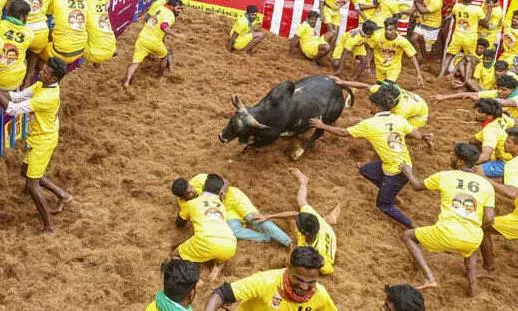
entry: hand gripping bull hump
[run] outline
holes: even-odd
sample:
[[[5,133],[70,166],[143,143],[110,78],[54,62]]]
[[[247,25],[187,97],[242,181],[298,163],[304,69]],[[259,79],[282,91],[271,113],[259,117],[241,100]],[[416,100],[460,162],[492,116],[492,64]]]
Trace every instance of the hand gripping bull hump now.
[[[285,80],[276,86],[254,106],[247,108],[241,101],[238,96],[232,96],[231,101],[236,109],[235,115],[231,117],[228,123],[219,135],[221,143],[227,143],[237,138],[243,146],[258,147],[272,144],[281,136],[296,136],[308,131],[310,127],[309,119],[321,117],[325,124],[332,124],[339,118],[345,106],[352,107],[354,103],[354,96],[350,88],[337,85],[334,80],[326,76],[311,76],[294,82]],[[323,134],[323,130],[316,130],[311,137],[292,153],[292,159],[296,160]],[[344,99],[343,89],[347,90],[347,97]]]

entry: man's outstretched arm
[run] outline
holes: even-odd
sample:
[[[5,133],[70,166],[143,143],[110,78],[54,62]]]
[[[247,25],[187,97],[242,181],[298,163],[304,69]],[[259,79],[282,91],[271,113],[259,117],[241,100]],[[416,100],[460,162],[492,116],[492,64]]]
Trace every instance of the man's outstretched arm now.
[[[324,124],[321,119],[314,118],[310,120],[310,125],[315,128],[317,129],[321,129],[332,134],[337,136],[346,137],[350,136],[350,135],[347,129],[343,128],[335,127],[328,125]]]
[[[427,190],[426,185],[425,187],[424,181],[420,181],[414,176],[412,171],[412,167],[406,164],[401,164],[400,169],[401,167],[401,173],[402,173],[408,178],[411,185],[414,190],[418,191]]]

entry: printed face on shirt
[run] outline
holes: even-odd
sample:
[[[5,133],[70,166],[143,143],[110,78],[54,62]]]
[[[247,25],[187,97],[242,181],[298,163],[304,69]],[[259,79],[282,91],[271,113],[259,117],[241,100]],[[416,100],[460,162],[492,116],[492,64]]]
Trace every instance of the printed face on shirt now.
[[[99,28],[103,31],[110,32],[112,31],[108,14],[104,13],[99,16],[98,24]]]
[[[402,136],[398,133],[394,132],[391,132],[388,137],[387,141],[389,148],[395,151],[396,152],[402,152],[404,148],[403,147],[403,140]]]
[[[83,30],[85,25],[85,17],[83,13],[79,10],[74,10],[70,12],[68,19],[70,27],[76,30]]]
[[[18,59],[18,55],[19,53],[17,48],[15,45],[7,43],[8,44],[4,44],[3,49],[3,63],[8,65],[13,63],[17,61]]]
[[[40,0],[29,0],[27,3],[30,5],[31,9],[31,13],[36,13],[40,11],[42,6],[42,1]]]
[[[460,216],[464,218],[470,218],[474,216],[472,215],[475,215],[477,208],[477,202],[471,195],[465,194],[459,194],[454,197],[452,201],[452,205],[456,213]]]

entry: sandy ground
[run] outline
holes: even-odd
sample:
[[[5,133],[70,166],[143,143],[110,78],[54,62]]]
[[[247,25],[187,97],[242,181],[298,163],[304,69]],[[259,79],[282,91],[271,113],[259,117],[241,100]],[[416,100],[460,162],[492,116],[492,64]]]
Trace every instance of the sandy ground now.
[[[178,231],[174,225],[176,207],[170,193],[170,181],[179,176],[190,176],[199,172],[216,172],[224,175],[248,194],[261,210],[275,212],[294,209],[297,183],[286,171],[291,166],[298,167],[310,177],[309,202],[324,214],[339,203],[343,206],[342,216],[337,226],[338,248],[334,275],[320,279],[342,310],[377,310],[384,298],[383,285],[409,282],[417,285],[423,278],[399,238],[403,230],[374,207],[376,189],[358,174],[355,163],[369,160],[375,155],[366,142],[349,139],[345,140],[326,135],[297,163],[287,158],[292,146],[289,139],[283,139],[271,147],[242,153],[237,143],[221,145],[216,136],[226,123],[228,114],[234,110],[228,98],[231,93],[239,94],[248,105],[259,99],[275,84],[285,79],[298,79],[310,74],[328,72],[330,68],[317,68],[301,58],[288,57],[288,40],[269,36],[253,57],[229,54],[224,48],[226,35],[232,24],[227,18],[186,10],[174,28],[186,38],[167,39],[174,52],[174,75],[166,79],[157,78],[157,62],[149,60],[138,70],[131,91],[123,91],[120,86],[141,24],[135,24],[119,39],[119,56],[96,72],[89,64],[65,78],[62,86],[61,139],[47,174],[75,196],[75,201],[54,219],[58,234],[50,239],[39,234],[42,227],[31,199],[23,194],[23,181],[18,174],[22,159],[21,148],[9,151],[0,164],[0,184],[3,194],[0,198],[0,310],[143,310],[161,286],[160,263],[169,256],[173,246],[187,238],[192,230]],[[426,254],[441,287],[425,292],[428,310],[517,310],[518,245],[500,238],[496,243],[498,279],[479,281],[480,294],[474,299],[467,298],[467,283],[461,257],[447,254]],[[427,131],[435,132],[437,149],[430,153],[421,142],[409,141],[417,173],[422,178],[449,167],[449,152],[454,142],[468,139],[478,128],[477,124],[462,123],[471,121],[471,113],[457,109],[471,109],[472,102],[430,103],[431,117]],[[219,281],[200,288],[194,304],[195,310],[201,310],[211,289],[224,280],[231,281],[251,274],[255,271],[283,267],[289,254],[279,246],[239,242],[238,253],[229,263]],[[431,192],[414,193],[407,185],[400,196],[403,201],[402,209],[419,225],[433,224],[439,211],[439,195]],[[343,113],[337,125],[348,126],[352,116],[367,117],[366,94],[359,91],[357,105]],[[440,91],[449,91],[448,84],[434,80],[435,72],[425,74],[427,88],[416,91],[425,98]],[[412,90],[416,86],[414,69],[406,69],[400,80],[402,86]],[[512,209],[512,202],[499,198],[498,214],[506,213]],[[280,221],[280,225],[293,234],[293,224]],[[202,276],[206,277],[209,267],[203,267]]]

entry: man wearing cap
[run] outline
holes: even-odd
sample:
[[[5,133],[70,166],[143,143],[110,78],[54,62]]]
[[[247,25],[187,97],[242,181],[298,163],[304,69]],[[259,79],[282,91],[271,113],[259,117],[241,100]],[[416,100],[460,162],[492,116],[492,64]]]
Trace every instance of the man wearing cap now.
[[[257,18],[258,8],[254,5],[248,5],[245,13],[234,24],[230,33],[230,37],[228,41],[227,48],[230,51],[242,51],[248,53],[264,39],[265,35],[260,29],[260,22]]]

